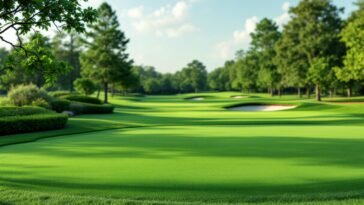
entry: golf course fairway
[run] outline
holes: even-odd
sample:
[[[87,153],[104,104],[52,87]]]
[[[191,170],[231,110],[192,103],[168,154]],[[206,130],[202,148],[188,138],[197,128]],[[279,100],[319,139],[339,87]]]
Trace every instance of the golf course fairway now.
[[[364,104],[356,103],[315,102],[308,99],[301,99],[291,96],[270,98],[264,95],[253,95],[248,98],[236,99],[230,97],[240,93],[206,93],[204,101],[188,101],[184,99],[193,95],[131,97],[116,96],[111,101],[116,107],[114,114],[104,115],[87,115],[71,118],[68,127],[63,130],[0,137],[0,204],[180,204],[364,204],[364,140]],[[259,103],[296,105],[294,109],[272,112],[250,112],[226,110],[226,107],[245,103]]]

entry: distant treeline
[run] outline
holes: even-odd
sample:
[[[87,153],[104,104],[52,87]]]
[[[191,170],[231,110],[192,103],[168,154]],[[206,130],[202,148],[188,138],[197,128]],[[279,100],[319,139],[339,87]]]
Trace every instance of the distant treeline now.
[[[92,23],[88,23],[84,33],[79,33],[74,30],[70,32],[58,33],[52,40],[36,32],[26,39],[21,41],[9,51],[0,49],[0,91],[5,92],[12,86],[20,84],[32,84],[52,90],[74,90],[74,82],[79,78],[91,79],[97,86],[99,91],[110,92],[135,92],[149,94],[169,94],[206,91],[223,91],[266,92],[272,95],[281,95],[285,93],[296,93],[301,97],[315,92],[317,100],[321,100],[321,94],[333,96],[338,94],[350,96],[363,93],[364,67],[364,0],[360,0],[356,2],[357,9],[346,19],[341,18],[343,9],[338,7],[330,0],[301,0],[297,6],[289,8],[290,20],[281,30],[273,20],[265,18],[258,23],[255,30],[251,35],[252,41],[247,51],[238,51],[235,58],[226,62],[223,66],[208,73],[204,64],[198,60],[194,60],[176,73],[162,74],[152,67],[135,65],[127,53],[127,46],[129,42],[120,28],[116,13],[108,4],[104,3],[97,10],[98,14],[96,19]],[[108,102],[106,94],[104,101]]]

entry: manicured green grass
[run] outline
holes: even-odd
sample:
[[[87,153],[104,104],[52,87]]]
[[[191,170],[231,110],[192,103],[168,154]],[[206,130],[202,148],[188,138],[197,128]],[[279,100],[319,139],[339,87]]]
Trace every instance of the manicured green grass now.
[[[132,97],[115,97],[111,102],[116,106],[115,114],[105,115],[87,115],[71,119],[67,129],[57,131],[9,136],[0,139],[0,204],[178,204],[311,204],[361,204],[364,190],[364,104],[317,103],[309,99],[299,99],[293,96],[271,98],[264,95],[253,95],[246,99],[233,99],[229,98],[240,93],[204,93],[197,96],[208,96],[202,101],[189,101],[184,99],[195,95]],[[297,104],[297,109],[278,112],[247,112],[227,111],[222,107],[243,103]]]

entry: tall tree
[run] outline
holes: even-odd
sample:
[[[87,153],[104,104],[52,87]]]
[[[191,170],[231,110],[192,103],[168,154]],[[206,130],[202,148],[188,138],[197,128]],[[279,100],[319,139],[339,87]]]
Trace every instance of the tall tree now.
[[[364,80],[364,0],[360,0],[355,4],[359,7],[357,11],[353,12],[347,21],[346,25],[340,34],[342,43],[343,41],[347,48],[347,52],[344,58],[343,66],[335,68],[337,78],[348,86],[348,96],[350,97],[352,94],[352,85],[356,82]]]
[[[110,84],[123,81],[129,75],[126,75],[132,67],[132,62],[129,58],[129,56],[126,52],[127,46],[130,40],[125,37],[125,33],[121,31],[116,12],[112,10],[111,6],[104,2],[98,9],[98,18],[96,22],[90,25],[88,30],[86,33],[86,38],[84,39],[87,49],[81,56],[81,63],[83,71],[82,72],[85,77],[89,77],[101,82],[104,88],[104,102],[108,104],[108,93]]]
[[[194,60],[185,67],[182,71],[182,77],[183,79],[182,86],[187,88],[188,87],[192,88],[196,93],[206,88],[207,84],[207,73],[205,65],[199,61],[195,60]]]
[[[299,31],[297,23],[297,19],[289,22],[284,28],[282,36],[277,43],[275,48],[276,52],[276,55],[274,59],[274,62],[281,77],[281,82],[284,86],[289,87],[293,87],[297,88],[298,97],[302,97],[301,89],[306,85],[309,96],[310,88],[309,82],[307,76],[309,65],[306,54],[302,51],[299,45]]]
[[[52,40],[52,42],[54,53],[57,59],[60,59],[68,63],[73,69],[66,75],[60,77],[58,84],[61,89],[69,89],[72,93],[74,90],[74,81],[81,76],[81,70],[80,59],[79,61],[81,50],[81,46],[79,40],[79,35],[74,29],[70,32],[58,32]]]
[[[258,63],[259,57],[258,57],[256,52],[249,50],[249,51],[239,58],[235,64],[235,66],[237,70],[237,74],[239,82],[239,84],[241,88],[242,93],[244,90],[249,93],[252,89],[256,87],[256,81],[259,69],[259,65]]]
[[[275,47],[277,42],[280,38],[281,34],[278,30],[278,26],[270,19],[265,18],[259,22],[256,27],[256,30],[251,34],[252,40],[251,46],[252,52],[256,52],[258,57],[258,64],[259,68],[258,77],[258,81],[261,87],[271,90],[272,96],[274,88],[279,88],[280,76],[275,65],[273,60],[276,55]]]
[[[298,31],[295,37],[298,39],[296,45],[298,48],[297,52],[302,52],[302,56],[305,55],[309,66],[310,79],[316,86],[316,99],[320,101],[321,99],[321,89],[327,79],[324,76],[336,65],[340,64],[340,57],[343,51],[338,35],[342,26],[342,22],[340,18],[340,14],[343,10],[336,7],[331,0],[302,0],[297,6],[290,9],[292,19],[291,20],[292,24],[297,25],[295,27]]]
[[[230,74],[231,74],[230,70],[233,69],[234,63],[234,61],[226,61],[224,67],[218,68],[208,74],[208,83],[209,87],[213,90],[222,91],[227,91],[231,89],[230,78]]]

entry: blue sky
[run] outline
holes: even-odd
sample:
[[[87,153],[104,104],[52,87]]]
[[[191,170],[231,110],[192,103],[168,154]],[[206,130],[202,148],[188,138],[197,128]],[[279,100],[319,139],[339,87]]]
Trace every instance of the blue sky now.
[[[240,49],[247,49],[250,40],[249,34],[254,28],[256,22],[265,17],[275,19],[279,25],[282,25],[290,19],[287,13],[288,6],[293,6],[298,4],[299,0],[106,0],[117,12],[121,24],[121,28],[131,40],[129,46],[128,50],[137,64],[148,65],[154,66],[159,71],[164,73],[171,72],[181,69],[188,63],[194,59],[200,60],[211,70],[222,65],[227,60],[233,58],[235,52]],[[355,7],[352,0],[334,0],[335,4],[341,7],[345,7],[346,12],[342,17],[346,17]],[[104,0],[89,0],[88,5],[98,7]]]

